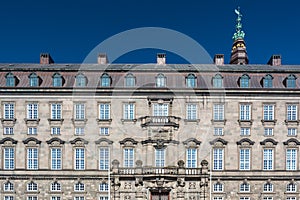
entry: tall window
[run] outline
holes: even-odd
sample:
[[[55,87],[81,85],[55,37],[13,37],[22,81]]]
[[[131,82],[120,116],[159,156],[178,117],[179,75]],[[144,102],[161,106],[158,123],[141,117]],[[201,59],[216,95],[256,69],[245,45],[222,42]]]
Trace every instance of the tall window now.
[[[272,76],[268,74],[269,75],[266,75],[263,79],[263,87],[266,88],[272,88],[273,86],[273,77]]]
[[[166,85],[166,77],[162,74],[158,74],[156,78],[156,87],[165,87]]]
[[[250,121],[251,119],[251,105],[249,104],[240,104],[240,120],[243,121]]]
[[[245,74],[241,76],[240,79],[240,87],[243,88],[249,88],[250,86],[250,77],[246,74]]]
[[[240,186],[240,192],[250,192],[250,185],[247,183],[242,183]]]
[[[35,87],[39,86],[39,80],[38,76],[34,73],[33,73],[29,75],[29,84],[31,87]]]
[[[286,192],[297,192],[297,185],[293,183],[288,183],[290,184],[287,184],[286,188]]]
[[[50,190],[53,191],[61,191],[61,184],[57,182],[53,182],[52,184],[51,182]]]
[[[52,77],[52,85],[55,87],[61,87],[62,85],[62,77],[59,73],[55,73]]]
[[[222,148],[214,148],[213,151],[213,169],[216,170],[223,170],[223,165],[224,153],[224,149]]]
[[[99,119],[102,120],[109,120],[110,118],[110,104],[108,103],[103,103],[99,104]]]
[[[85,87],[87,84],[87,78],[82,74],[78,74],[76,77],[76,86],[79,87]]]
[[[269,183],[265,183],[267,184],[264,184],[263,189],[264,192],[273,192],[273,184]]]
[[[296,77],[293,75],[289,75],[286,79],[286,87],[289,88],[295,88],[296,86]]]
[[[76,103],[74,106],[75,113],[73,114],[76,116],[74,116],[76,120],[84,120],[85,118],[85,104],[83,103]]]
[[[27,119],[34,119],[34,120],[38,119],[38,104],[36,103],[29,103],[31,104],[27,104]]]
[[[189,168],[196,168],[197,166],[197,149],[193,148],[188,148],[186,151],[186,167]]]
[[[51,169],[54,170],[60,170],[62,167],[62,155],[61,148],[51,148]]]
[[[274,105],[267,104],[263,106],[263,119],[266,121],[270,121],[274,120]]]
[[[224,104],[214,104],[213,107],[213,120],[217,121],[221,121],[224,120]]]
[[[38,185],[36,183],[32,182],[31,182],[27,184],[27,191],[37,191],[38,189]]]
[[[79,182],[75,184],[74,187],[74,191],[84,191],[85,189],[85,185],[83,183]]]
[[[108,74],[104,73],[101,77],[101,86],[104,87],[109,87],[111,84],[111,78]]]
[[[223,77],[219,74],[218,74],[214,76],[213,79],[213,87],[216,88],[222,88],[223,86]]]
[[[135,107],[134,103],[127,103],[123,104],[123,118],[126,120],[133,120],[135,117]]]
[[[298,118],[297,110],[298,110],[297,108],[298,106],[294,104],[289,104],[291,105],[287,105],[287,120],[290,121],[296,121]]]
[[[196,87],[196,78],[194,74],[189,74],[186,78],[186,87],[188,87],[192,88]]]
[[[240,149],[240,170],[250,170],[250,149]]]
[[[51,119],[56,120],[58,120],[62,118],[62,105],[59,103],[52,103],[51,106]]]
[[[136,85],[135,81],[136,83],[136,79],[133,74],[130,73],[126,75],[125,78],[125,86],[128,87],[134,87]]]
[[[75,170],[84,170],[85,168],[85,149],[83,148],[75,148]]]
[[[15,155],[14,148],[12,147],[6,147],[3,149],[4,169],[9,170],[10,170],[14,169],[15,165]]]
[[[5,182],[3,186],[4,186],[3,189],[5,192],[10,192],[14,191],[14,184],[8,181],[9,182]]]
[[[124,148],[124,167],[134,167],[134,149],[132,148]]]
[[[223,192],[223,184],[219,183],[215,183],[213,186],[213,191],[216,192]]]
[[[4,105],[4,109],[3,116],[4,114],[3,118],[6,119],[10,120],[14,119],[14,112],[15,114],[14,110],[14,106],[15,107],[13,103],[5,103]]]
[[[168,104],[160,104],[156,103],[154,104],[153,105],[153,115],[156,116],[168,116],[169,114],[169,110],[168,112],[169,106]]]
[[[15,76],[11,73],[9,73],[5,76],[6,78],[6,86],[9,87],[14,87],[16,84],[16,80]]]
[[[99,169],[102,170],[108,170],[109,168],[109,153],[110,155],[109,148],[107,147],[100,147],[99,152]]]
[[[165,165],[165,149],[161,148],[162,149],[155,149],[155,166],[158,167],[164,167]]]
[[[273,166],[274,154],[273,149],[264,149],[263,152],[263,170],[273,170]]]
[[[197,118],[197,104],[187,104],[186,107],[186,116],[187,120],[196,120]]]
[[[286,170],[296,170],[297,168],[297,149],[286,149]]]
[[[36,148],[27,148],[27,169],[32,170],[37,170],[38,168],[38,149]]]

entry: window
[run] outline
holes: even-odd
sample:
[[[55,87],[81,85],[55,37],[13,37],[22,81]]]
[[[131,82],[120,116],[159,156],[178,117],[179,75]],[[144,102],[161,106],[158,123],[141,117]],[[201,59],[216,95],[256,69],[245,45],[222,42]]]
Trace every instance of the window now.
[[[101,196],[100,195],[99,200],[109,200],[108,196]]]
[[[288,183],[290,184],[287,184],[286,188],[286,192],[297,192],[297,185],[292,183]]]
[[[53,182],[55,183],[51,183],[50,190],[53,191],[61,191],[61,184],[57,182]]]
[[[287,105],[287,120],[290,121],[296,121],[298,117],[297,116],[297,107],[299,106],[295,105]]]
[[[243,88],[249,88],[250,86],[250,77],[246,74],[245,74],[241,76],[240,79],[240,87]]]
[[[271,121],[274,120],[274,105],[264,105],[263,108],[263,120],[267,121]]]
[[[62,77],[59,73],[55,73],[52,77],[52,82],[53,80],[52,85],[55,87],[61,87],[62,85],[63,80],[62,82]]]
[[[214,76],[213,79],[213,87],[216,88],[222,88],[223,86],[223,77],[219,74],[218,74]]]
[[[8,181],[9,182],[4,183],[4,189],[2,189],[6,192],[11,191],[9,192],[14,191],[14,184]]]
[[[158,74],[156,78],[156,87],[165,87],[166,85],[166,77],[162,74]]]
[[[29,103],[31,104],[27,104],[27,119],[34,119],[34,120],[38,119],[38,104],[36,103]]]
[[[250,192],[250,185],[247,183],[242,183],[240,186],[240,192]]]
[[[250,200],[250,197],[240,197],[240,200]]]
[[[186,87],[188,87],[192,88],[196,87],[196,78],[194,74],[189,74],[186,78]]]
[[[197,104],[187,104],[186,107],[186,119],[189,120],[197,120]]]
[[[297,128],[288,128],[288,136],[297,136]]]
[[[29,75],[29,84],[31,87],[35,87],[39,86],[39,80],[38,76],[34,73],[33,73]]]
[[[186,151],[186,167],[189,168],[196,168],[197,166],[197,149],[193,148],[188,148]]]
[[[6,135],[13,135],[14,133],[14,128],[12,127],[4,127],[3,134]]]
[[[60,135],[61,133],[61,128],[59,127],[51,127],[51,134],[54,135]]]
[[[87,85],[87,81],[86,77],[82,74],[80,74],[76,76],[76,86],[79,87],[85,87]]]
[[[109,128],[107,127],[100,127],[100,130],[99,128],[100,135],[109,135]]]
[[[269,183],[265,183],[267,184],[264,184],[263,189],[264,192],[273,192],[273,184]]]
[[[13,147],[5,147],[3,150],[4,167],[5,170],[13,170],[15,166],[15,156],[14,152],[15,152]]]
[[[250,128],[246,127],[242,127],[240,130],[240,135],[243,136],[250,136],[251,132],[250,133]]]
[[[125,103],[123,106],[123,118],[126,120],[133,120],[135,117],[135,107],[134,103]]]
[[[27,184],[27,191],[37,191],[38,189],[38,185],[36,183],[32,182],[31,182]]]
[[[62,153],[61,148],[51,148],[51,169],[54,170],[60,170],[62,167]]]
[[[109,120],[110,118],[110,104],[108,103],[103,103],[99,104],[99,119],[102,120]]]
[[[161,149],[163,148],[159,149],[155,149],[155,166],[158,167],[164,167],[165,165],[165,149]]]
[[[84,197],[82,196],[78,196],[74,197],[74,200],[84,200]]]
[[[14,197],[12,196],[4,196],[4,200],[14,200]]]
[[[59,120],[62,119],[62,114],[61,116],[62,112],[62,105],[59,103],[54,103],[52,104],[51,105],[51,119],[55,120]]]
[[[109,75],[105,73],[105,75],[104,73],[101,77],[101,86],[104,87],[109,87],[111,84],[111,79]]]
[[[38,197],[36,196],[29,196],[28,195],[27,200],[38,200]]]
[[[28,131],[27,134],[30,135],[37,135],[37,127],[28,127]]]
[[[250,170],[250,149],[240,149],[240,170]]]
[[[81,103],[76,103],[74,106],[74,111],[75,109],[74,116],[75,120],[84,120],[85,118],[85,104]]]
[[[132,148],[124,148],[124,167],[134,167],[134,149]]]
[[[286,149],[286,170],[296,170],[297,168],[297,150],[295,149]]]
[[[75,148],[75,169],[78,170],[84,170],[85,168],[85,149],[81,148]]]
[[[295,88],[296,86],[296,77],[293,75],[289,75],[286,79],[286,87],[289,88]]]
[[[272,88],[273,86],[273,77],[272,76],[268,74],[269,75],[266,75],[263,79],[263,87],[266,88]]]
[[[103,192],[104,191],[109,191],[109,185],[106,183],[101,183],[99,186],[99,191]]]
[[[27,169],[32,170],[37,170],[38,168],[38,149],[36,148],[28,148],[27,151]]]
[[[250,121],[251,119],[251,105],[249,104],[240,104],[240,120],[243,121]]]
[[[263,152],[263,170],[273,170],[273,149],[264,149]]]
[[[74,191],[84,191],[85,189],[85,185],[83,183],[79,182],[75,184],[74,187]]]
[[[213,200],[223,200],[223,197],[213,197]]]
[[[264,136],[273,136],[273,128],[264,128]]]
[[[53,196],[52,195],[51,200],[61,200],[61,197],[57,196]]]
[[[5,103],[4,106],[4,111],[3,115],[4,114],[3,118],[5,119],[12,120],[14,119],[14,104],[12,103]]]
[[[16,84],[16,80],[15,76],[11,73],[9,73],[5,76],[6,78],[6,86],[9,87],[14,87]]]
[[[168,109],[169,111],[169,105],[165,103],[166,104],[162,104],[157,103],[153,104],[153,115],[156,116],[168,116],[169,114]]]
[[[108,147],[101,147],[99,150],[99,169],[102,170],[109,170],[109,161],[110,163],[109,158],[110,154],[109,149]]]
[[[223,128],[216,127],[218,128],[214,128],[214,135],[217,136],[223,136],[224,135],[223,130]]]
[[[214,104],[213,107],[213,120],[217,121],[221,121],[224,120],[224,104]]]
[[[297,200],[297,198],[295,197],[287,197],[286,200]]]
[[[84,135],[84,127],[75,127],[75,135]]]
[[[217,183],[213,185],[213,191],[216,192],[223,192],[223,184],[219,183]]]
[[[213,151],[213,169],[216,170],[223,170],[223,163],[224,153],[224,149],[218,148],[214,148]]]
[[[129,73],[131,74],[127,74],[125,77],[125,86],[128,87],[134,87],[135,85],[136,80],[134,76],[132,75],[134,74]]]
[[[273,200],[273,197],[263,197],[263,200]]]

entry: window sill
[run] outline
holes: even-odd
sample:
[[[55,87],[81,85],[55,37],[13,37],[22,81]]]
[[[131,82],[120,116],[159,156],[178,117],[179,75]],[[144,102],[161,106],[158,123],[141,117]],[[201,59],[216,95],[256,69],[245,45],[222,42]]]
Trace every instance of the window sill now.
[[[253,120],[238,120],[239,125],[242,127],[249,127],[253,124]]]
[[[136,123],[137,121],[137,119],[121,119],[121,122],[124,123],[131,123],[129,122]]]
[[[261,120],[263,126],[275,126],[277,121],[278,120]]]
[[[57,125],[55,126],[59,125],[63,125],[62,124],[64,120],[65,119],[48,119],[48,121],[50,125],[55,125],[53,126]]]
[[[85,126],[88,120],[86,119],[76,119],[72,118],[71,121],[72,121],[74,126]]]
[[[228,120],[216,120],[212,119],[211,121],[212,125],[226,125],[226,121]]]
[[[199,124],[200,120],[201,119],[184,119],[185,124],[190,123],[194,123]]]
[[[17,120],[16,118],[11,119],[7,119],[1,118],[2,125],[5,126],[14,126]]]
[[[298,120],[286,120],[284,121],[286,125],[298,126],[300,121]]]
[[[102,124],[111,124],[112,120],[113,119],[97,119],[97,121],[99,125]]]
[[[31,126],[37,126],[39,124],[40,120],[41,119],[29,119],[25,118],[24,120],[26,124],[26,125]]]

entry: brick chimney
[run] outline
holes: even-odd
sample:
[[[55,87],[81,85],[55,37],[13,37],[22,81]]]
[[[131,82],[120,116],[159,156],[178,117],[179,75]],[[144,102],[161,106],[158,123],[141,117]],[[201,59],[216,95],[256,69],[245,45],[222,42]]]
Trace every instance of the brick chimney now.
[[[281,55],[272,55],[269,61],[268,62],[269,65],[274,66],[280,66],[281,64]]]
[[[49,53],[41,53],[40,56],[40,64],[44,65],[49,64],[53,64],[54,62]]]
[[[214,64],[217,65],[224,65],[224,54],[216,54],[214,57]]]
[[[98,56],[98,64],[104,64],[102,65],[108,64],[109,60],[108,62],[108,58],[106,54],[104,53],[100,53]]]
[[[165,65],[166,63],[166,54],[164,53],[158,53],[157,56],[157,64],[160,65]]]

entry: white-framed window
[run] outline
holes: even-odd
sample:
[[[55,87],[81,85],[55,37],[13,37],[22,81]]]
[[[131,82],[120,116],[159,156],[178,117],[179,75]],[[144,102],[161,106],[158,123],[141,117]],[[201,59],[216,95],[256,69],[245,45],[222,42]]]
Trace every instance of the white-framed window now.
[[[5,182],[3,186],[3,191],[7,192],[11,192],[14,191],[14,184],[12,182],[8,181],[9,182]]]
[[[135,119],[135,104],[133,103],[127,103],[123,104],[123,119],[127,120],[131,120]]]
[[[61,128],[59,127],[51,127],[51,134],[54,135],[60,135],[61,133]]]
[[[75,148],[75,164],[74,162],[75,166],[74,165],[75,169],[76,170],[84,170],[85,168],[85,149],[83,148]]]
[[[195,75],[193,74],[189,74],[186,78],[186,87],[192,88],[196,87],[197,80]]]
[[[159,148],[161,149],[155,149],[155,166],[158,167],[164,167],[165,165],[165,149],[163,148]]]
[[[213,200],[223,200],[223,197],[213,197]]]
[[[166,85],[166,77],[162,74],[158,74],[156,78],[156,87],[165,87]]]
[[[87,86],[87,80],[86,76],[82,74],[77,74],[75,78],[76,78],[75,82],[77,87],[83,87]]]
[[[286,200],[297,200],[297,198],[295,197],[286,197]]]
[[[38,104],[36,103],[29,103],[31,104],[27,104],[27,119],[31,119],[35,120],[38,119]]]
[[[293,104],[289,104],[288,106],[287,104],[287,121],[294,121],[298,120],[298,112],[297,114],[298,110],[298,105]]]
[[[38,197],[36,196],[29,196],[28,195],[27,200],[38,200]]]
[[[297,128],[288,128],[288,136],[297,136]]]
[[[109,187],[108,183],[100,183],[99,186],[99,191],[101,192],[105,192],[109,191]]]
[[[74,191],[79,192],[85,191],[85,185],[83,183],[79,182],[77,182],[74,186]]]
[[[240,200],[250,200],[250,197],[240,197]]]
[[[59,120],[62,119],[62,104],[60,103],[52,103],[51,106],[51,119],[55,120]]]
[[[99,169],[102,170],[109,170],[109,166],[110,152],[109,147],[100,147],[99,150]]]
[[[75,127],[75,135],[84,135],[85,131],[84,127]]]
[[[213,107],[213,120],[217,121],[221,121],[224,120],[224,104],[214,104]]]
[[[63,84],[63,78],[59,73],[55,73],[52,77],[52,85],[55,87],[61,87]]]
[[[213,191],[216,192],[223,192],[224,188],[223,184],[221,183],[215,183],[213,186]]]
[[[30,135],[37,135],[37,127],[28,127],[28,129],[26,130],[28,130],[27,134]]]
[[[15,110],[15,104],[13,103],[4,103],[3,108],[4,106],[3,118],[6,119],[10,120],[14,119],[14,115],[15,113],[14,108]]]
[[[215,127],[214,130],[214,135],[217,136],[223,136],[224,134],[224,129],[220,127]]]
[[[274,135],[273,130],[273,128],[264,128],[264,136],[273,136]]]
[[[273,192],[273,184],[269,183],[265,183],[263,187],[263,191],[266,192]]]
[[[107,73],[103,73],[105,74],[102,74],[101,79],[101,86],[104,87],[109,87],[111,84],[111,78]]]
[[[53,196],[52,195],[51,200],[61,200],[61,197],[59,196]]]
[[[130,73],[126,75],[125,78],[125,86],[128,87],[134,87],[136,83],[135,84],[136,80],[136,79],[134,75]]]
[[[38,168],[38,149],[36,148],[27,148],[27,169],[32,170],[37,170]]]
[[[288,183],[290,184],[287,184],[286,188],[286,192],[297,192],[297,185],[293,183]]]
[[[99,200],[109,200],[108,196],[101,196],[100,195]]]
[[[85,197],[83,196],[77,196],[73,198],[75,199],[73,200],[85,200]]]
[[[37,183],[31,182],[27,184],[27,191],[37,191],[38,190],[38,186]]]
[[[83,103],[76,103],[74,106],[74,116],[75,120],[84,120],[85,118],[85,104]]]
[[[168,116],[169,114],[169,104],[165,103],[164,104],[154,103],[153,106],[153,116]]]
[[[246,183],[242,183],[241,185],[240,183],[240,192],[250,192],[250,184]]]
[[[271,104],[265,104],[267,105],[263,105],[263,120],[267,121],[271,121],[274,120],[274,108],[275,106]]]
[[[263,200],[273,200],[273,197],[263,197]]]
[[[263,170],[273,170],[274,154],[274,150],[272,149],[264,149],[263,152]]]
[[[12,127],[4,127],[3,130],[3,134],[6,135],[13,135],[14,133],[14,128]]]
[[[99,128],[100,135],[109,135],[109,128],[107,127],[100,127],[100,130]]]
[[[5,195],[4,198],[4,200],[14,200],[14,197],[13,196],[9,196]]]
[[[249,104],[240,104],[240,120],[243,121],[250,121],[251,119],[251,105]]]
[[[186,119],[189,120],[197,120],[198,116],[197,118],[197,104],[187,104],[186,107]]]
[[[31,73],[29,76],[29,84],[31,87],[35,87],[39,86],[39,78],[36,73]]]
[[[125,148],[123,149],[124,163],[124,167],[134,167],[134,149],[132,148]]]
[[[196,168],[197,166],[197,149],[195,148],[190,148],[186,149],[186,167],[189,168]]]
[[[51,148],[51,169],[54,170],[61,170],[62,168],[62,152],[61,148]]]
[[[99,119],[102,120],[109,120],[110,118],[110,104],[108,103],[100,103],[99,106]]]
[[[213,151],[213,169],[216,170],[223,170],[224,153],[224,149],[222,148],[214,148]]]
[[[288,148],[290,149],[286,149],[286,170],[296,170],[297,168],[297,149]]]
[[[54,183],[51,183],[50,188],[51,191],[61,191],[61,187],[62,188],[60,183],[56,182],[52,182]]]
[[[241,149],[240,150],[240,170],[250,170],[250,161],[251,153],[250,149],[243,148]]]
[[[243,136],[250,136],[251,134],[251,129],[248,127],[241,127],[240,131],[240,135]]]
[[[13,147],[5,147],[3,150],[3,155],[4,169],[7,170],[13,170],[15,167],[15,151]]]

